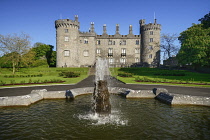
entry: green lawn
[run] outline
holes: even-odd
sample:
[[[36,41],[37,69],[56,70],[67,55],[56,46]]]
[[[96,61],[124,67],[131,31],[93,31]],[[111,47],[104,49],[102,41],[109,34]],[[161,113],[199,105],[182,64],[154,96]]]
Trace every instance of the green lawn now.
[[[199,73],[182,70],[167,70],[156,68],[111,68],[111,72],[113,76],[118,77],[116,78],[126,83],[145,84],[156,84],[173,85],[192,86],[199,86],[206,87],[210,87],[210,85],[208,85],[206,84],[210,84],[210,74]]]
[[[7,84],[18,83],[27,83],[31,82],[33,83],[45,81],[57,81],[55,80],[66,81],[61,84],[72,84],[77,83],[82,80],[88,76],[89,68],[48,68],[38,67],[36,68],[22,68],[17,71],[14,76],[14,79],[13,77],[11,69],[5,68],[1,68],[0,71],[0,81]],[[75,78],[65,78],[58,75],[63,71],[69,71],[73,72],[80,73],[80,76]],[[47,84],[46,82],[45,84]],[[56,84],[55,82],[54,84]]]

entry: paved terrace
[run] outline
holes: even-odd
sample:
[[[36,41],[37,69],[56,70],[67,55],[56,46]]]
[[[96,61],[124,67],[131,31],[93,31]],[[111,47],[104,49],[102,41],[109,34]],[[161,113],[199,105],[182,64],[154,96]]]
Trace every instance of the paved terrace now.
[[[76,84],[62,85],[58,85],[40,86],[20,87],[6,88],[0,88],[0,97],[9,96],[17,96],[30,94],[32,90],[45,89],[48,91],[63,91],[72,89],[76,88],[89,87],[94,87],[94,83],[95,77],[91,72],[90,75],[90,76],[80,82]],[[154,88],[163,88],[167,89],[169,93],[171,93],[187,95],[197,96],[210,97],[210,88],[191,87],[170,86],[162,85],[150,85],[132,84],[125,84],[120,82],[115,79],[113,79],[111,85],[114,87],[120,87],[127,88],[135,90],[151,90]]]

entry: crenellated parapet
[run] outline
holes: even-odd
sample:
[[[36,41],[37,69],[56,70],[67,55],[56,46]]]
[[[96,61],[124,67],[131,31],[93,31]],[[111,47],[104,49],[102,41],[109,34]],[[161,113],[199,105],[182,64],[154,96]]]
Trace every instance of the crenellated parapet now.
[[[141,30],[145,31],[148,30],[161,30],[161,25],[159,24],[150,23],[142,26],[141,25]]]
[[[94,32],[81,32],[80,30],[79,35],[81,37],[91,37],[96,36],[96,33]]]
[[[76,28],[79,29],[80,25],[80,24],[77,20],[63,19],[59,19],[61,20],[56,20],[55,23],[55,28],[64,27],[68,28],[68,27],[72,28]]]
[[[156,20],[155,18],[154,23],[145,24],[145,19],[141,19],[139,23],[140,23],[141,31],[152,30],[161,30],[161,24],[157,24]]]

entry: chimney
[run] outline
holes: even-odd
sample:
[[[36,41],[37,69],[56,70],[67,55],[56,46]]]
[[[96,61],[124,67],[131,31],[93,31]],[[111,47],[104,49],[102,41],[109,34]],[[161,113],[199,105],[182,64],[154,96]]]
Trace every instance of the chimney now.
[[[103,34],[107,34],[106,24],[104,24],[103,27]]]
[[[78,15],[75,15],[75,21],[78,22]]]
[[[91,22],[91,26],[90,31],[92,33],[94,33],[94,22]]]
[[[129,25],[129,34],[133,34],[132,25]]]
[[[119,34],[119,24],[116,24],[116,34]]]

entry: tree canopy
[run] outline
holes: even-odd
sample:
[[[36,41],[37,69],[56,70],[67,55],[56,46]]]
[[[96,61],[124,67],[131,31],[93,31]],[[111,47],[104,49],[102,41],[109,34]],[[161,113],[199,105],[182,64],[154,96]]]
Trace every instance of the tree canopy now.
[[[15,72],[17,67],[18,67],[21,60],[21,56],[25,54],[29,51],[30,47],[30,36],[24,33],[20,33],[22,34],[17,35],[19,34],[0,35],[0,51],[4,52],[3,53],[5,62],[9,62],[12,63],[13,71],[13,75]]]
[[[36,62],[40,63],[38,64],[39,66],[42,62],[42,64],[46,64],[50,66],[54,66],[56,65],[55,61],[56,63],[56,57],[55,53],[56,54],[53,50],[54,46],[45,44],[43,43],[37,42],[36,44],[35,42],[33,49],[32,47],[32,51],[36,52],[35,53],[35,58]]]
[[[2,57],[0,57],[0,67],[5,67],[9,68],[13,67],[13,73],[15,73],[16,69],[16,68],[25,67],[31,67],[46,66],[55,67],[56,65],[56,53],[57,52],[53,51],[54,46],[50,45],[47,45],[43,43],[35,43],[33,48],[32,46],[32,48],[28,46],[27,47],[21,46],[20,48],[20,42],[19,44],[20,50],[10,46],[15,44],[15,43],[11,41],[14,39],[9,39],[14,36],[10,35],[6,36],[1,35],[0,38],[1,36],[0,40],[2,41],[0,44],[1,44],[1,48],[0,48],[3,53]],[[12,47],[10,48],[13,48],[10,51],[8,48]],[[3,42],[8,42],[10,43],[5,43]],[[5,46],[9,46],[10,47],[7,47]]]
[[[210,12],[207,14],[202,18],[197,21],[201,21],[202,25],[203,23],[204,28],[209,28],[210,26]]]
[[[191,65],[195,67],[195,68],[203,66],[210,66],[210,26],[208,26],[209,22],[209,16],[206,17],[206,14],[203,18],[198,21],[201,21],[201,24],[193,24],[192,27],[191,27],[184,31],[180,34],[179,38],[178,38],[181,44],[181,48],[177,56],[179,63],[185,65]]]

